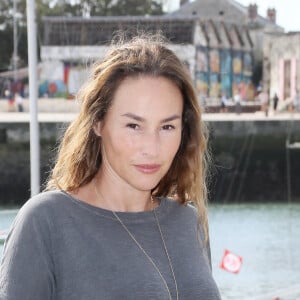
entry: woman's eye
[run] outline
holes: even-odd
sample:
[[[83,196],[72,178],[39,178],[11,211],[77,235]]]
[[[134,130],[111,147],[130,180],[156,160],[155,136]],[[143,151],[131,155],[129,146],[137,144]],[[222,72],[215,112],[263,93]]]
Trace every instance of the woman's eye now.
[[[127,127],[135,130],[139,128],[139,125],[138,124],[130,123],[125,126]]]
[[[167,125],[163,125],[162,128],[164,130],[170,130],[175,129],[175,126],[168,124]]]

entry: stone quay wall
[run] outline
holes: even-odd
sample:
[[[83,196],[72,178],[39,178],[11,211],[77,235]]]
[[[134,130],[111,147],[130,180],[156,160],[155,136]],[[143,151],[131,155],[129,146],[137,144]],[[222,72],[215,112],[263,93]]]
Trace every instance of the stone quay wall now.
[[[212,161],[209,184],[210,196],[210,201],[219,203],[232,202],[264,202],[287,201],[287,152],[289,150],[291,187],[291,201],[300,201],[300,185],[296,183],[300,176],[300,149],[286,149],[286,142],[289,137],[291,142],[300,142],[300,118],[279,118],[249,117],[229,115],[204,115],[210,131],[210,138],[209,145]],[[30,196],[30,148],[28,115],[19,113],[0,114],[0,205],[8,205],[13,206],[23,204]],[[62,113],[64,114],[48,114],[47,117],[39,116],[41,189],[42,190],[54,162],[59,141],[68,124],[76,116]]]

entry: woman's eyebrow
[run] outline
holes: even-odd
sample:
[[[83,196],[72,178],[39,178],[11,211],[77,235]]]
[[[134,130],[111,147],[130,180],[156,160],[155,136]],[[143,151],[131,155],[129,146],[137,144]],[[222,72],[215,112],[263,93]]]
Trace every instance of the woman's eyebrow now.
[[[142,117],[134,114],[132,113],[126,113],[122,115],[122,116],[130,118],[140,122],[144,122],[145,120],[146,119]],[[163,119],[162,118],[161,123],[164,123],[179,119],[181,119],[181,115],[175,114],[171,116]]]
[[[130,118],[135,120],[138,121],[142,122],[146,120],[142,117],[137,115],[136,115],[132,113],[126,113],[122,115],[120,116],[122,116]]]
[[[164,119],[161,121],[162,123],[169,122],[174,120],[181,119],[181,115],[176,114],[174,115],[173,115]]]

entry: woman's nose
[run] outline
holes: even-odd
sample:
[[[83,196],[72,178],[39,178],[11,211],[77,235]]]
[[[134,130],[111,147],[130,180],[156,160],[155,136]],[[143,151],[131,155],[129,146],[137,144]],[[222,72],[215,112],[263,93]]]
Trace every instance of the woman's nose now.
[[[145,156],[154,157],[158,156],[160,149],[160,142],[159,133],[155,132],[148,132],[148,133],[144,135],[142,141],[141,139],[141,144],[142,154]]]

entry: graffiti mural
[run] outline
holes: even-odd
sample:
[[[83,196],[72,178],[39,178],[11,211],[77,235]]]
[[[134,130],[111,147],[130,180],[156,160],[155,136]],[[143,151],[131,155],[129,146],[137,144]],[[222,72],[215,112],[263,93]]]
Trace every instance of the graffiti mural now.
[[[252,56],[250,52],[244,52],[240,50],[208,48],[199,45],[196,49],[195,82],[198,94],[201,97],[219,98],[221,94],[225,94],[227,97],[231,97],[235,94],[239,93],[244,101],[245,100],[253,99],[253,85],[251,81],[253,60]]]
[[[65,83],[61,80],[48,81],[46,80],[39,84],[39,97],[43,97],[56,98],[66,97],[66,87]]]
[[[86,65],[65,63],[59,62],[54,62],[44,62],[42,69],[40,73],[39,93],[39,97],[47,97],[51,98],[55,97],[62,98],[73,98],[82,84],[85,82],[88,76],[88,68]]]
[[[198,47],[196,51],[196,72],[208,72],[208,53],[207,48],[203,47]]]
[[[210,72],[213,73],[219,73],[220,71],[220,59],[219,50],[217,49],[211,49],[209,53],[210,55]]]
[[[245,52],[243,56],[243,72],[244,76],[249,77],[253,76],[252,75],[252,63],[253,65],[252,59],[252,55],[250,53],[246,52]]]
[[[195,79],[196,89],[200,98],[209,96],[208,95],[209,87],[209,66],[208,51],[207,47],[197,47],[196,50],[196,58]]]
[[[210,49],[209,54],[210,77],[209,96],[213,98],[216,98],[220,96],[221,89],[220,80],[220,54],[219,49]]]
[[[236,75],[241,75],[242,73],[242,52],[240,51],[233,51],[233,60],[232,64],[233,68],[233,74]]]
[[[218,98],[220,95],[220,88],[221,86],[220,81],[219,74],[212,74],[211,72],[210,77],[210,81],[209,96],[213,98]]]
[[[202,97],[206,97],[208,95],[209,83],[208,73],[204,73],[198,72],[197,71],[195,80],[196,82],[196,89],[198,93],[198,95]]]
[[[223,49],[221,53],[221,92],[225,94],[228,97],[230,97],[232,92],[232,60],[231,51],[228,49]]]
[[[63,76],[64,64],[59,61],[45,61],[41,66],[39,73],[39,87],[38,89],[39,93],[39,97],[47,97],[51,98],[58,97],[65,97],[67,91]]]

